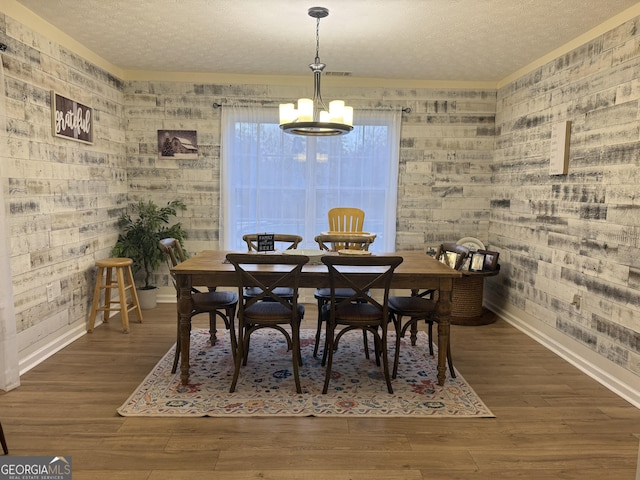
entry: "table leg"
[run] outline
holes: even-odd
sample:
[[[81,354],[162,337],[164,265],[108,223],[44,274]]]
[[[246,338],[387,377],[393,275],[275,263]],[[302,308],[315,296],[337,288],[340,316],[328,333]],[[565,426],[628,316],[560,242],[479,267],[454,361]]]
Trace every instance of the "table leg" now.
[[[437,304],[436,313],[438,320],[438,356],[437,377],[439,386],[443,386],[446,378],[447,360],[447,354],[449,342],[450,328],[450,323],[452,288],[452,282],[449,278],[448,280],[442,280]]]
[[[179,323],[180,363],[181,381],[182,385],[187,385],[189,380],[189,373],[190,365],[189,361],[190,347],[191,318],[193,310],[193,302],[191,294],[192,288],[191,275],[176,275],[176,281],[178,289],[177,308]]]

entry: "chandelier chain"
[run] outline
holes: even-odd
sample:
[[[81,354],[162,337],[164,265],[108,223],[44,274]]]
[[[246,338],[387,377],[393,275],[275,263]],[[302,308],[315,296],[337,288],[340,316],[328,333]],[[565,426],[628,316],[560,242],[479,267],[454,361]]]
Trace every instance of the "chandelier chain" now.
[[[320,18],[316,18],[316,51],[315,62],[316,64],[320,63],[319,54],[319,32]]]

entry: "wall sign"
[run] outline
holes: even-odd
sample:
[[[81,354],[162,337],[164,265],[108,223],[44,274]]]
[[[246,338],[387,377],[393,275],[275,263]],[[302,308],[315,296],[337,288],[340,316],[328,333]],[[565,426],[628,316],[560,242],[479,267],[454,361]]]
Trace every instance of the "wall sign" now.
[[[257,250],[260,252],[270,251],[274,251],[275,249],[274,234],[269,234],[266,233],[262,234],[258,234],[257,239]]]
[[[66,138],[89,144],[93,144],[93,113],[91,108],[51,91],[52,131],[53,135],[59,137]]]
[[[571,121],[564,121],[554,124],[552,127],[550,153],[550,175],[566,175],[568,172],[569,150],[570,142],[570,135]]]

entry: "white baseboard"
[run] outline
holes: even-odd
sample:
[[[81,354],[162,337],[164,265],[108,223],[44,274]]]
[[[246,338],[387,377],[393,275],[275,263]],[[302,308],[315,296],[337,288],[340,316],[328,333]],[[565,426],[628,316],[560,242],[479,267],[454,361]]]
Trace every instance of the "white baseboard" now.
[[[27,372],[45,360],[87,333],[86,329],[86,325],[83,323],[64,332],[51,341],[39,347],[24,357],[19,359],[18,366],[20,376]],[[96,326],[101,322],[97,322]]]
[[[610,361],[566,335],[511,305],[498,304],[485,296],[484,303],[487,308],[518,329],[561,357],[584,373],[638,408],[640,408],[640,391],[638,387],[640,383],[638,376]]]

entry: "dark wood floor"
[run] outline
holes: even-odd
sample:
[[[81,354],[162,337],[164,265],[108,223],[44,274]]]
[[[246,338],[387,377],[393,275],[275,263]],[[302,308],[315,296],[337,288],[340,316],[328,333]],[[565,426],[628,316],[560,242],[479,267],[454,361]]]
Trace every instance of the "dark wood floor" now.
[[[170,480],[214,478],[218,480],[262,479],[275,480],[312,479],[351,480],[529,479],[636,480],[640,426],[640,411],[503,321],[480,327],[451,327],[455,365],[497,417],[493,419],[381,418],[210,418],[181,419],[119,417],[116,411],[175,340],[175,305],[166,304],[145,312],[144,324],[131,323],[131,334],[122,334],[116,319],[83,337],[24,375],[18,389],[0,395],[0,416],[12,455],[60,455],[73,457],[73,480]],[[311,308],[304,323],[311,328],[315,313]]]

